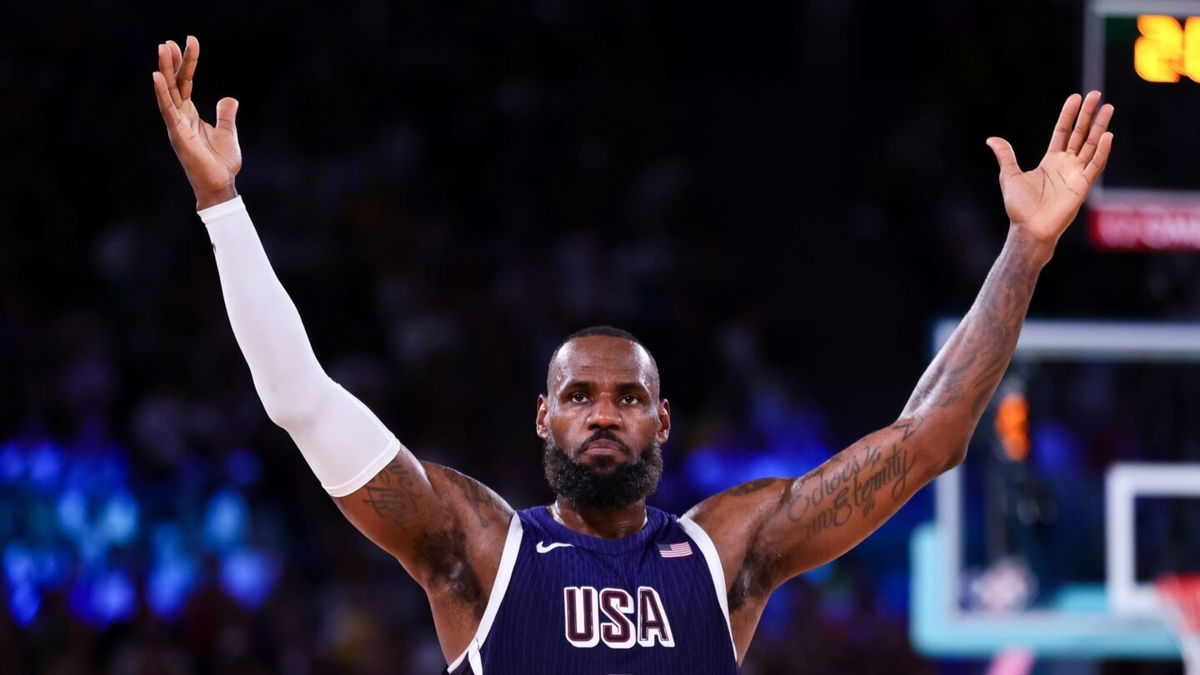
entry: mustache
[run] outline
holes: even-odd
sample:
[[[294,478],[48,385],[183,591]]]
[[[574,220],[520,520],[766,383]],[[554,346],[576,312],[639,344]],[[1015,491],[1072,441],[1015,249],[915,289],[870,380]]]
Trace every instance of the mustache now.
[[[635,455],[626,443],[621,440],[612,432],[606,429],[601,429],[597,431],[580,445],[579,452],[583,452],[589,445],[597,441],[603,440],[611,442],[617,445],[623,452],[631,457],[635,457]]]

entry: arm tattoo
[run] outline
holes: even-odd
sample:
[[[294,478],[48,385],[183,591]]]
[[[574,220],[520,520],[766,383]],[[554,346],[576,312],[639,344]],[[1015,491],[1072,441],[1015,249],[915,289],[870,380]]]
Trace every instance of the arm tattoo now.
[[[896,424],[891,428],[898,430],[903,430],[902,441],[906,441],[923,425],[924,418],[919,416],[915,416]]]
[[[407,517],[416,507],[419,480],[404,461],[394,460],[362,488],[361,502],[370,507],[378,517],[404,525]]]
[[[485,528],[491,526],[491,522],[485,515],[482,510],[493,503],[484,487],[477,481],[454,470],[444,466],[440,468],[445,478],[456,486],[478,519],[480,527]]]
[[[903,499],[910,485],[909,475],[916,461],[908,449],[894,442],[888,450],[879,445],[866,447],[865,452],[857,446],[848,449],[811,473],[795,481],[787,505],[787,517],[793,522],[806,522],[803,534],[808,539],[829,529],[843,526],[857,512],[864,517],[870,515],[877,505],[876,496],[886,488],[891,499],[898,500]]]
[[[934,423],[942,430],[968,439],[1011,359],[1042,263],[1033,243],[1019,235],[1012,235],[988,276],[973,306],[922,377],[901,417],[911,417],[921,410],[934,418]],[[916,431],[918,425],[905,428],[906,439]]]

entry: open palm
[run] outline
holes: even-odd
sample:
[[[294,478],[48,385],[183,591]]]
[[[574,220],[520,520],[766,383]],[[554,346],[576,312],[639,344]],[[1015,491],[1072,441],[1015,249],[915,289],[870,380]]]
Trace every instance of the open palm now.
[[[1000,183],[1006,210],[1011,222],[1027,231],[1040,240],[1053,244],[1075,217],[1090,189],[1105,168],[1114,135],[1106,130],[1114,111],[1112,104],[1099,105],[1100,92],[1092,91],[1084,98],[1074,93],[1065,101],[1046,153],[1037,167],[1027,172],[1021,172],[1011,145],[1002,138],[993,137],[986,140],[1000,165]]]
[[[159,69],[153,75],[155,90],[161,112],[171,144],[187,175],[199,202],[204,202],[207,196],[234,195],[234,180],[241,167],[242,161],[235,122],[238,104],[234,98],[222,98],[217,105],[215,126],[202,120],[191,98],[192,82],[199,56],[199,44],[195,37],[188,36],[185,50],[181,52],[176,42],[168,41],[158,46]]]

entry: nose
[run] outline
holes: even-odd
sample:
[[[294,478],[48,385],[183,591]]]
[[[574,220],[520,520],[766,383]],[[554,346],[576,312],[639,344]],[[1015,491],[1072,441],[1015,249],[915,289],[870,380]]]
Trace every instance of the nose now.
[[[588,420],[588,428],[591,430],[620,428],[621,424],[621,419],[618,408],[609,397],[605,396],[599,397],[589,414]]]

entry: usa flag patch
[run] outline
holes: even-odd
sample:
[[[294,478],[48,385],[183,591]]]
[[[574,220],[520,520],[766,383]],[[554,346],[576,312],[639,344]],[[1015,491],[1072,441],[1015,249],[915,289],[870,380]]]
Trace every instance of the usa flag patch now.
[[[686,542],[681,543],[665,544],[658,544],[659,553],[662,558],[678,558],[691,556],[693,553],[690,543]]]

